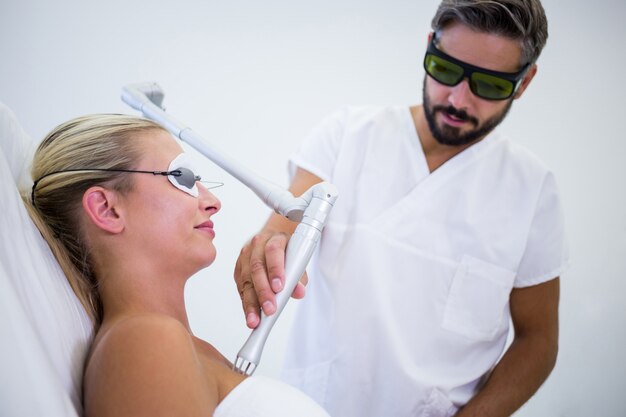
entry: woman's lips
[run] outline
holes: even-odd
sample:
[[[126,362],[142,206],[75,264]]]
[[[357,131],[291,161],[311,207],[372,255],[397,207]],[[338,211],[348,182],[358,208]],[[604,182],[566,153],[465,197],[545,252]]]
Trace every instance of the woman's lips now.
[[[195,228],[201,231],[208,233],[213,237],[215,236],[214,225],[212,221],[208,220],[195,227]]]

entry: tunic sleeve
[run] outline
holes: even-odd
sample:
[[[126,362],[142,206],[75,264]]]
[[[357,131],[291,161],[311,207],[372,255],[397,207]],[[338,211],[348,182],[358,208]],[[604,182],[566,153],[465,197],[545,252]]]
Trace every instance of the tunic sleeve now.
[[[514,286],[519,287],[524,287],[542,283],[561,275],[567,268],[569,261],[569,255],[564,230],[564,224],[561,203],[555,179],[552,173],[548,173],[544,180],[530,227],[524,253],[521,260]]]
[[[288,168],[290,177],[294,176],[297,167],[303,168],[326,181],[330,181],[332,176],[341,144],[349,111],[348,108],[342,108],[328,116],[307,135],[296,152],[290,156]]]

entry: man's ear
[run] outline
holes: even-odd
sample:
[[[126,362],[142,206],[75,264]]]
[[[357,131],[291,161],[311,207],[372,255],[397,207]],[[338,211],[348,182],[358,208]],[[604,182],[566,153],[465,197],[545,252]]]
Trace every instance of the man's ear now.
[[[84,209],[92,224],[101,229],[110,233],[116,234],[121,232],[124,228],[124,218],[120,215],[119,204],[119,199],[118,195],[115,191],[109,190],[100,186],[93,186],[86,190],[83,195],[82,204]]]
[[[537,71],[537,65],[533,64],[524,77],[516,93],[515,94],[514,99],[519,99],[534,77]]]

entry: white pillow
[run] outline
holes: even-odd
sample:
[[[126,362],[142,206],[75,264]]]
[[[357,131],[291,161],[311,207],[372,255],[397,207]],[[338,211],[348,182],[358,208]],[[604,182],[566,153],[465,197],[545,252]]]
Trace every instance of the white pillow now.
[[[35,144],[24,131],[21,127],[12,111],[0,101],[0,148],[3,152],[14,180],[18,185],[20,190],[24,190],[32,185],[29,170],[35,148]]]
[[[31,220],[19,195],[18,186],[28,192],[32,183],[28,171],[32,157],[33,143],[23,131],[10,110],[0,102],[0,213],[0,338],[0,416],[82,416],[82,378],[84,361],[93,335],[92,324],[86,312],[73,292],[48,246]]]

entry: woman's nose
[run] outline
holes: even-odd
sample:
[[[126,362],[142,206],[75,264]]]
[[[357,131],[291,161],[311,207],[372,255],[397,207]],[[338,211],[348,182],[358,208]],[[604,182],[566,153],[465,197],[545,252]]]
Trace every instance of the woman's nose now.
[[[198,197],[200,208],[205,211],[213,211],[213,213],[217,213],[221,208],[221,201],[213,194],[202,184],[198,183],[198,187],[199,193]]]

